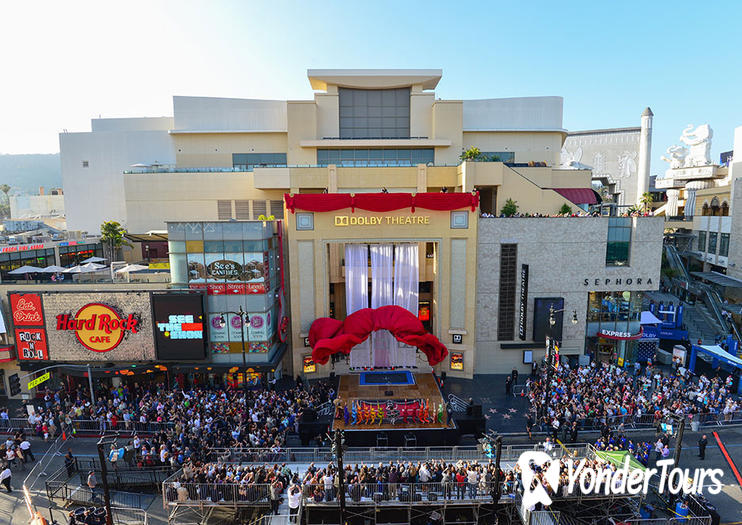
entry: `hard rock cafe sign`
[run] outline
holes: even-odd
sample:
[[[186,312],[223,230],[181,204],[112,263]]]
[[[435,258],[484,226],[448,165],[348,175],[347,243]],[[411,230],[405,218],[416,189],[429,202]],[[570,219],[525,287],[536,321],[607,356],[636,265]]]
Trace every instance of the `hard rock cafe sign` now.
[[[56,316],[57,324],[55,329],[74,331],[79,342],[85,347],[95,352],[109,352],[118,346],[127,332],[138,333],[139,319],[130,313],[127,317],[119,315],[111,306],[100,303],[85,304],[73,317],[69,314],[60,314]]]

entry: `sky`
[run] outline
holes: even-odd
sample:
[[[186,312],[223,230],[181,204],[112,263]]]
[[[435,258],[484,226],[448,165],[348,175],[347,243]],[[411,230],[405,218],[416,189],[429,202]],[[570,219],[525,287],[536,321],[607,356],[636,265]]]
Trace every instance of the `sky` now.
[[[446,100],[551,95],[564,96],[564,127],[570,130],[639,126],[642,109],[649,105],[654,113],[652,173],[661,173],[667,165],[659,159],[687,125],[709,123],[714,131],[712,154],[717,163],[719,153],[732,149],[733,127],[742,125],[742,47],[735,21],[742,19],[742,2],[734,0],[699,3],[690,1],[546,2],[386,1],[190,1],[34,1],[8,0],[0,3],[0,145],[0,153],[57,153],[59,131],[90,131],[90,118],[172,115],[172,95],[286,99],[312,99],[312,91],[305,74],[308,68],[442,68],[443,76],[435,95]]]

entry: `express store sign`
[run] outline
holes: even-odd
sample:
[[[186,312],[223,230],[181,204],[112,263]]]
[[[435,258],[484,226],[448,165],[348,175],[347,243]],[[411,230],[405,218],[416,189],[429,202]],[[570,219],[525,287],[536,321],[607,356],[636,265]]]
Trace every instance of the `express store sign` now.
[[[127,332],[137,334],[139,327],[139,319],[133,314],[121,315],[111,306],[101,303],[89,303],[80,308],[74,316],[67,314],[60,314],[56,316],[56,330],[65,330],[74,332],[78,341],[85,347],[95,352],[107,352],[112,350],[120,344]]]

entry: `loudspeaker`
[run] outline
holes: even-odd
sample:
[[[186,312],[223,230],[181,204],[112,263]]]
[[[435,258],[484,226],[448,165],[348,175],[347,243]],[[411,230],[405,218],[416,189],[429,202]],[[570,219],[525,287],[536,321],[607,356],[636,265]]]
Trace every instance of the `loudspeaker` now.
[[[384,396],[390,397],[394,395],[393,391],[391,390],[386,390],[384,394],[386,395]]]
[[[474,418],[482,418],[482,405],[474,405],[470,408],[472,408],[471,415]]]
[[[302,422],[312,422],[317,421],[318,418],[316,410],[311,408],[308,408],[303,412],[302,417]]]

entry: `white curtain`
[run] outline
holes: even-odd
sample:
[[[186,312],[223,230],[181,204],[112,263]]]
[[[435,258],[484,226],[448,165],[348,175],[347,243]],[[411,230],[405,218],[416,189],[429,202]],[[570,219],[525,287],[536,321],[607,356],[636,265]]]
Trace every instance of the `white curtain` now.
[[[395,249],[394,288],[394,304],[405,308],[416,316],[418,315],[419,288],[419,261],[417,244],[396,244]],[[398,342],[397,361],[400,366],[410,367],[415,366],[416,349]]]
[[[345,274],[346,308],[347,316],[368,306],[368,245],[352,244],[345,244]],[[367,367],[371,366],[369,339],[351,349],[350,362],[351,367]]]
[[[372,277],[371,300],[371,309],[394,304],[393,271],[393,245],[386,244],[384,245],[371,245],[371,273]],[[396,353],[397,342],[393,335],[387,330],[378,330],[371,335],[374,368],[388,368],[396,365],[397,358]]]

